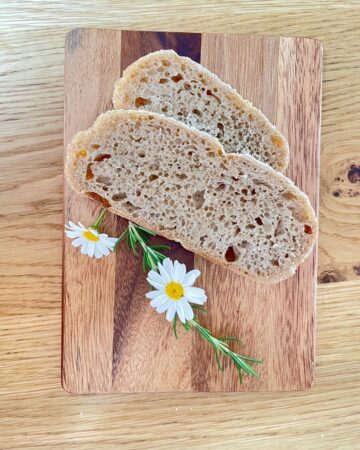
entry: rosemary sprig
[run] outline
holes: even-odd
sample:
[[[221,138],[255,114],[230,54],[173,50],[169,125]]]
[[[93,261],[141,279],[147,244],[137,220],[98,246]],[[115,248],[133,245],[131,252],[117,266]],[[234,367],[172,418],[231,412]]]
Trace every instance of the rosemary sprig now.
[[[238,373],[240,384],[242,383],[243,377],[242,372],[255,377],[258,378],[257,372],[246,361],[257,363],[263,363],[263,360],[259,360],[241,355],[232,351],[226,341],[233,341],[240,342],[240,339],[232,337],[217,338],[212,335],[211,331],[200,325],[195,318],[182,324],[188,332],[192,328],[198,331],[201,337],[208,342],[213,347],[218,368],[222,371],[224,370],[220,362],[219,353],[230,359],[235,363]],[[176,339],[178,339],[177,330],[177,317],[175,316],[173,323],[173,329]],[[193,309],[202,309],[195,306],[197,305],[192,305]]]
[[[124,238],[130,251],[131,251],[137,256],[139,247],[142,251],[143,255],[143,270],[158,270],[158,263],[163,261],[166,257],[160,250],[168,250],[170,247],[166,245],[148,245],[148,241],[152,236],[156,236],[156,234],[140,226],[129,221],[128,226],[120,236],[114,246],[114,252]]]
[[[257,378],[258,376],[257,372],[246,361],[257,363],[263,363],[263,361],[248,357],[242,356],[232,351],[229,346],[225,341],[240,341],[236,338],[215,338],[210,331],[199,324],[195,318],[186,323],[198,331],[202,338],[206,340],[214,348],[216,360],[218,366],[220,370],[224,370],[220,363],[219,354],[220,353],[226,357],[231,359],[234,363],[237,369],[240,383],[242,383],[243,376],[242,374],[243,372],[248,375],[251,375]]]

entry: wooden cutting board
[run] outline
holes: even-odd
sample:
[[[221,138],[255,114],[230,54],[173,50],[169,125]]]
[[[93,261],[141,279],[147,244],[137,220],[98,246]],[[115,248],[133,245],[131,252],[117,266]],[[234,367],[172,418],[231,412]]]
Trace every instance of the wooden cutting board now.
[[[199,321],[220,337],[226,335],[242,337],[242,346],[235,348],[241,354],[265,359],[265,363],[257,367],[260,379],[246,377],[243,384],[239,385],[236,370],[226,362],[224,372],[218,371],[212,351],[197,335],[180,330],[179,341],[174,338],[171,324],[150,308],[144,295],[148,288],[139,258],[135,258],[124,245],[109,257],[96,261],[82,255],[64,239],[62,383],[65,389],[73,393],[191,391],[202,392],[302,390],[311,387],[314,377],[316,249],[294,276],[285,282],[269,286],[255,283],[215,265],[162,238],[155,238],[160,242],[167,242],[172,248],[170,256],[185,262],[189,269],[194,266],[203,272],[199,284],[207,290],[209,313],[201,313]],[[318,211],[319,189],[319,143],[321,100],[322,48],[319,41],[308,39],[215,34],[200,34],[77,29],[67,34],[65,57],[65,99],[64,148],[77,131],[88,128],[99,114],[112,108],[113,85],[128,65],[148,52],[170,48],[201,63],[235,88],[268,116],[288,138],[291,150],[291,159],[287,174],[310,198],[312,204]],[[91,225],[101,209],[96,204],[73,193],[65,182],[64,191],[64,221],[72,220]],[[104,231],[113,236],[119,235],[126,225],[125,219],[109,214],[104,223]]]

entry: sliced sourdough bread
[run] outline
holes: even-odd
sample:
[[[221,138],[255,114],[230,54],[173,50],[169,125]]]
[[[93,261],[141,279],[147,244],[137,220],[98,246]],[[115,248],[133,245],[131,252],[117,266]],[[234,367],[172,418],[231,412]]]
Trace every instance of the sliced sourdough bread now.
[[[144,56],[128,67],[124,72],[123,77],[116,82],[113,98],[114,108],[119,109],[141,109],[159,113],[173,118],[219,139],[226,153],[235,153],[248,154],[281,172],[285,170],[288,164],[289,152],[287,141],[265,116],[248,101],[244,100],[237,92],[204,67],[188,58],[180,56],[172,50],[163,50]]]
[[[316,217],[307,197],[288,179],[264,164],[247,155],[226,154],[216,139],[176,121],[158,114],[144,111],[116,110],[103,113],[89,130],[78,133],[68,146],[66,166],[67,181],[75,191],[100,203],[111,211],[170,239],[178,241],[186,248],[212,261],[228,267],[236,272],[263,282],[277,282],[294,274],[296,267],[309,255],[317,236],[318,230]]]

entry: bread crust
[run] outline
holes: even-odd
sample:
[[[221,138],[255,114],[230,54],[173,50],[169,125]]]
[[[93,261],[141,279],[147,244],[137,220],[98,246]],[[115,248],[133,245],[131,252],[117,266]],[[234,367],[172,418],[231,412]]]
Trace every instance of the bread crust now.
[[[287,140],[260,110],[253,106],[251,102],[245,99],[233,88],[228,84],[222,81],[218,76],[211,72],[206,68],[187,57],[179,56],[174,50],[162,50],[151,53],[140,58],[124,70],[122,77],[116,81],[113,96],[114,109],[134,109],[127,99],[129,97],[128,93],[133,91],[133,81],[137,73],[153,64],[160,59],[165,58],[179,62],[185,61],[186,65],[201,73],[204,77],[220,90],[237,106],[243,109],[253,116],[254,120],[259,128],[265,133],[269,133],[274,137],[277,142],[276,148],[278,159],[276,167],[272,167],[281,173],[285,171],[289,163],[290,152]]]
[[[111,134],[116,128],[117,122],[123,120],[147,120],[151,116],[166,121],[168,127],[189,129],[200,138],[204,138],[213,145],[217,146],[219,153],[216,157],[231,160],[236,164],[242,162],[251,168],[265,173],[268,178],[276,181],[277,185],[286,185],[286,190],[294,195],[301,204],[307,218],[306,222],[312,227],[311,241],[306,251],[277,273],[271,276],[257,276],[246,271],[234,263],[228,263],[222,258],[205,251],[188,240],[180,237],[170,230],[164,230],[148,223],[140,217],[135,217],[125,209],[111,205],[108,210],[169,239],[179,242],[185,248],[236,273],[264,283],[275,283],[283,280],[294,274],[297,268],[309,255],[318,236],[318,223],[308,197],[296,188],[292,181],[269,167],[265,164],[247,155],[225,153],[218,141],[205,133],[189,127],[173,119],[145,111],[113,110],[100,115],[90,129],[77,133],[68,146],[65,170],[65,176],[72,189],[82,196],[88,197],[85,192],[84,184],[76,167],[79,160],[78,154],[83,148],[90,152],[89,143],[100,136]]]

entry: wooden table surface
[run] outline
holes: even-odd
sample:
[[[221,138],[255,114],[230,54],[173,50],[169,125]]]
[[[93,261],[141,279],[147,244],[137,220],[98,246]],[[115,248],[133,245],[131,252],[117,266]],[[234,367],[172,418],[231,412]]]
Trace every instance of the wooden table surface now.
[[[182,0],[170,1],[13,1],[1,1],[0,10],[0,200],[1,208],[0,373],[0,449],[191,449],[358,449],[360,435],[359,343],[360,281],[360,101],[360,1],[317,0],[199,1]],[[65,33],[77,26],[107,27],[146,30],[230,32],[314,37],[322,41],[324,49],[323,117],[321,155],[321,205],[316,368],[315,387],[309,391],[284,393],[211,394],[72,396],[63,391],[60,385],[62,190],[63,52]]]

